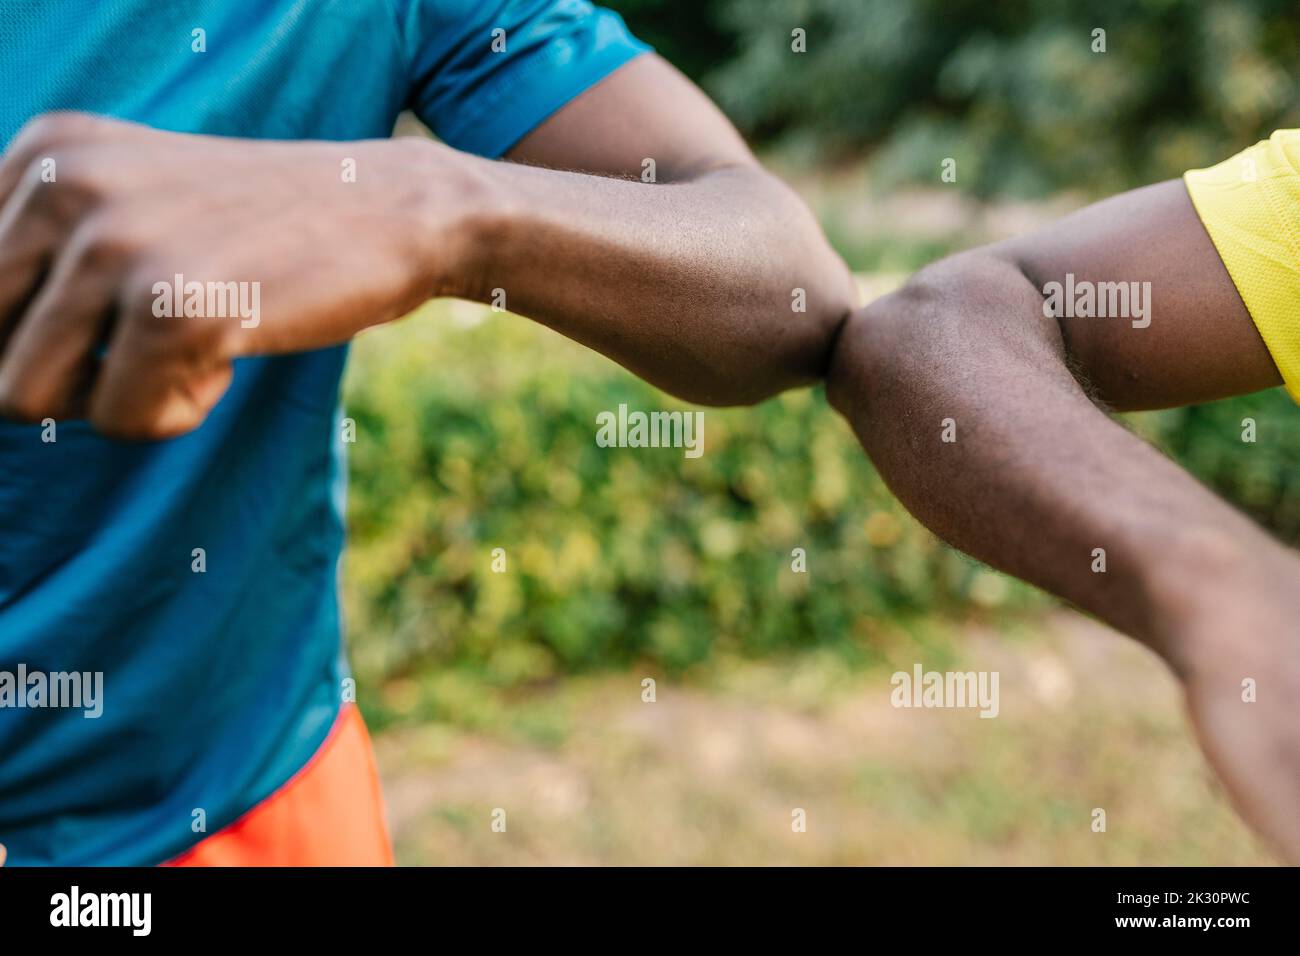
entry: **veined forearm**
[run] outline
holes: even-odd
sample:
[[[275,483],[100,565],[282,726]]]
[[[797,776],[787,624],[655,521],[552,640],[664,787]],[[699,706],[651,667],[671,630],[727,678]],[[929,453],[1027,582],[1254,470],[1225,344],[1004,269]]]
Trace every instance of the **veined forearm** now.
[[[462,274],[457,294],[483,301],[504,300],[505,308],[539,321],[607,355],[667,391],[704,404],[736,404],[759,400],[789,386],[815,381],[824,374],[835,332],[854,305],[855,289],[847,269],[826,243],[810,213],[792,192],[757,167],[730,166],[705,172],[685,182],[652,184],[502,163],[480,165],[488,181],[478,191],[488,207],[474,224],[480,256]]]

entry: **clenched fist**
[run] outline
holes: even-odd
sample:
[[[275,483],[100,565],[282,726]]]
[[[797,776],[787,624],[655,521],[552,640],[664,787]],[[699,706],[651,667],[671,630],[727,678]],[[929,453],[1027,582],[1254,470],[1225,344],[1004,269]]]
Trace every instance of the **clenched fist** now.
[[[313,349],[344,341],[362,328],[400,316],[432,295],[457,293],[459,277],[473,271],[472,204],[485,196],[482,161],[426,141],[269,142],[172,133],[84,114],[58,113],[37,117],[21,131],[0,160],[0,416],[26,421],[85,417],[106,436],[161,440],[199,425],[227,388],[238,356]]]

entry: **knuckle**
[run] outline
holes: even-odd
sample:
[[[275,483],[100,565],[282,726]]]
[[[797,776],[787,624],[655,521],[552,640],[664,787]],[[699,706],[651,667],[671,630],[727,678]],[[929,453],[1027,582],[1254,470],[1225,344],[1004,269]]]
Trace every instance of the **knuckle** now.
[[[56,111],[36,115],[27,121],[14,136],[6,151],[7,158],[23,167],[60,153],[79,141],[87,139],[102,126],[104,121],[87,114],[68,111]]]
[[[23,186],[19,199],[24,217],[53,221],[63,226],[78,221],[91,210],[102,204],[109,194],[111,186],[95,169],[93,159],[86,156],[87,149],[79,147],[60,146],[31,156],[20,178]],[[47,176],[49,168],[55,171],[53,179]]]
[[[204,315],[184,314],[185,294],[180,295],[181,303],[176,302],[175,274],[178,270],[165,268],[142,258],[139,264],[133,267],[121,285],[118,306],[122,318],[131,324],[133,332],[175,357],[198,364],[203,364],[214,355],[223,354],[227,346],[230,322]],[[182,311],[177,315],[178,304]]]
[[[141,262],[130,268],[121,284],[118,299],[118,308],[123,318],[133,321],[153,320],[162,321],[162,317],[158,315],[155,305],[160,296],[168,294],[170,286],[166,278],[166,271],[146,262]]]
[[[36,115],[26,122],[15,137],[14,143],[20,147],[38,148],[65,140],[86,128],[89,117],[85,114],[69,111],[53,111]]]
[[[89,220],[75,235],[70,253],[73,257],[78,271],[98,272],[126,267],[147,248],[147,242],[129,218],[112,215],[99,215]]]
[[[57,169],[65,161],[66,153],[62,146],[49,149],[32,151],[29,155],[24,156],[20,161],[24,163],[19,181],[31,187],[40,187],[46,185],[49,168]],[[51,190],[37,189],[39,193],[48,194]]]
[[[57,169],[56,189],[51,192],[65,197],[79,208],[99,202],[111,193],[111,184],[101,166],[95,159],[93,147],[76,146],[70,147],[65,146],[51,152]]]

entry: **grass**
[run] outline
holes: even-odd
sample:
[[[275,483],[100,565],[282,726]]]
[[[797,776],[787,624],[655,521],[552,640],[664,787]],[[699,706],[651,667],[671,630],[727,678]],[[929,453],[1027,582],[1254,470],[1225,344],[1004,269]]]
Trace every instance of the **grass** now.
[[[927,648],[900,642],[887,665],[848,673],[837,658],[812,652],[764,660],[717,660],[677,681],[659,679],[654,703],[642,701],[642,670],[591,675],[516,692],[490,722],[410,724],[381,734],[377,742],[399,860],[403,864],[783,865],[788,864],[1251,865],[1271,861],[1232,812],[1189,736],[1175,683],[1144,649],[1074,613],[1062,611],[996,628],[932,623]],[[955,668],[997,670],[1002,676],[1002,714],[982,720],[972,711],[894,709],[888,675],[919,658],[928,668],[941,652]],[[806,811],[807,832],[792,832],[794,810]],[[1106,811],[1106,832],[1091,829],[1096,807]],[[491,827],[497,809],[505,810],[505,833]]]

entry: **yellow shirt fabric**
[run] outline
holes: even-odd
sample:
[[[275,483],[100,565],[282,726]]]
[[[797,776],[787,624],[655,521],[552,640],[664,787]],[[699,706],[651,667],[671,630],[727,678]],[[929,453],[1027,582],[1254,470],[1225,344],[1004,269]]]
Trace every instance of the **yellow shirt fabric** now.
[[[1300,172],[1300,130],[1279,130],[1263,141],[1210,168],[1187,171],[1183,178],[1195,207],[1294,400],[1300,403]]]

